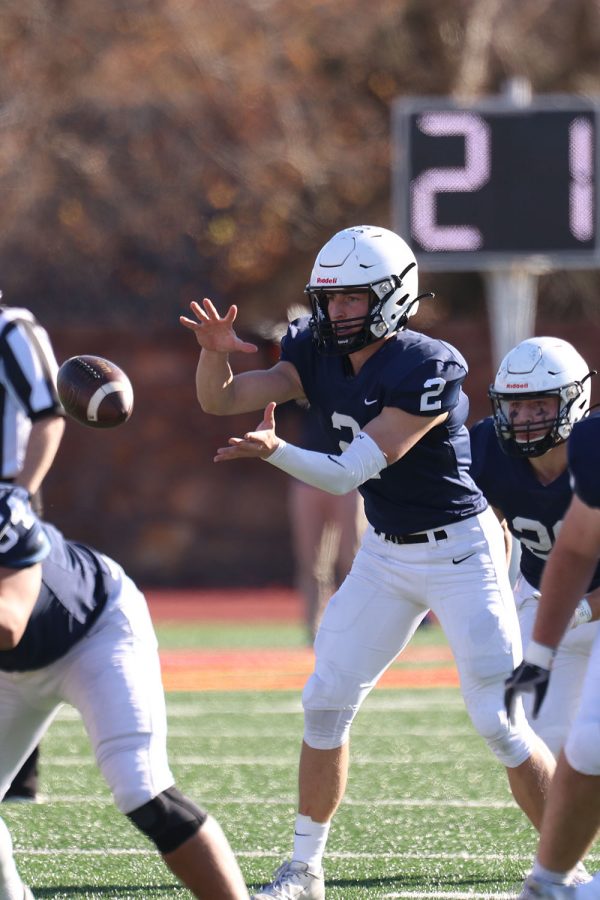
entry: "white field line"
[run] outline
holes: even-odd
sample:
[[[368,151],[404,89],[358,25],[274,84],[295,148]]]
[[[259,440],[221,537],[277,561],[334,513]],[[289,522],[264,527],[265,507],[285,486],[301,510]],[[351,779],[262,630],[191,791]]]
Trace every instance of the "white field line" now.
[[[432,736],[432,728],[425,725],[407,727],[400,723],[378,729],[363,727],[360,719],[353,726],[353,736],[358,737],[368,737],[395,738],[402,739],[406,736],[431,740]],[[235,728],[218,728],[218,737],[225,739],[244,737],[264,738],[265,728],[250,722]],[[84,729],[79,716],[76,712],[73,716],[57,718],[51,725],[51,734],[56,735],[71,735],[75,730]],[[476,733],[471,725],[467,721],[464,725],[435,727],[435,738],[455,738],[476,737]],[[169,737],[213,737],[213,735],[205,735],[203,727],[191,728],[185,724],[174,724],[171,716],[168,731]]]
[[[381,900],[411,900],[412,897],[415,900],[441,900],[515,900],[517,895],[516,890],[510,893],[502,893],[496,894],[486,893],[484,894],[472,892],[467,893],[463,892],[458,892],[442,891],[437,890],[434,892],[429,891],[421,892],[417,892],[413,891],[388,893],[381,895]]]
[[[327,859],[334,860],[409,860],[454,861],[458,859],[465,862],[496,862],[509,861],[515,863],[531,863],[531,854],[511,854],[505,855],[493,853],[478,854],[464,853],[424,853],[420,852],[412,854],[404,852],[395,853],[389,852],[379,853],[327,851]],[[116,856],[156,856],[156,851],[151,848],[115,848],[89,849],[72,847],[66,848],[29,848],[15,847],[15,853],[24,856],[49,856],[56,853],[72,856],[101,856],[105,854]],[[269,851],[259,851],[240,850],[234,848],[235,855],[247,859],[278,859],[281,855],[277,850]]]
[[[417,861],[427,860],[477,862],[507,862],[523,864],[527,867],[531,862],[531,853],[515,854],[454,852],[450,853],[436,852],[421,852],[410,853],[404,852],[375,852],[327,851],[327,860],[412,860]],[[14,852],[21,856],[43,857],[58,854],[73,856],[101,856],[105,855],[120,856],[156,856],[156,851],[151,848],[104,848],[100,849],[68,847],[54,848],[26,848],[15,845]],[[280,859],[282,855],[280,850],[261,851],[234,849],[235,855],[241,858],[252,859]],[[585,860],[590,863],[600,860],[599,853],[590,853]]]
[[[206,717],[248,716],[303,715],[299,692],[296,700],[278,699],[277,694],[272,694],[272,703],[252,705],[247,696],[244,701],[232,699],[229,694],[224,697],[220,694],[217,703],[212,695],[208,693],[193,693],[192,699],[186,701],[170,699],[173,695],[167,695],[167,710],[169,720]],[[464,711],[464,704],[457,690],[438,697],[422,691],[418,696],[412,695],[405,696],[402,692],[384,696],[371,695],[359,712],[361,719],[371,714],[377,714],[381,712],[428,711],[438,710],[443,713]],[[55,721],[79,719],[79,715],[73,708],[64,705]]]
[[[377,807],[398,808],[434,808],[507,809],[517,809],[515,804],[512,800],[502,801],[482,799],[477,800],[447,799],[390,798],[375,800]],[[202,801],[205,805],[236,806],[274,806],[281,807],[296,806],[296,797],[274,797],[270,798],[256,797],[221,797],[202,794]],[[48,804],[73,805],[93,805],[101,807],[108,807],[114,805],[110,796],[70,795],[58,795],[46,794]],[[373,807],[373,799],[355,799],[346,796],[343,801],[343,806],[359,807]]]
[[[388,692],[384,695],[371,694],[361,709],[360,716],[372,713],[432,710],[439,710],[443,712],[464,710],[464,703],[457,689],[440,696],[424,691],[408,694],[403,691]],[[255,715],[297,714],[302,712],[299,691],[296,699],[283,698],[278,699],[276,694],[272,693],[273,702],[255,705],[235,699],[218,695],[218,715],[238,714]],[[167,694],[167,710],[169,715],[186,717],[197,714],[215,715],[215,702],[209,693],[194,693],[191,700],[170,699],[173,695]]]
[[[172,766],[239,767],[245,766],[279,768],[297,766],[298,754],[281,757],[249,757],[189,756],[170,754],[169,759]],[[388,756],[373,756],[357,755],[352,758],[352,767],[370,766],[419,767],[448,763],[448,754],[421,753],[418,760],[398,755]],[[76,766],[96,766],[93,756],[81,755],[74,755],[66,757],[56,757],[44,756],[44,766],[48,768],[54,767],[61,768]],[[473,754],[464,753],[461,758],[463,762],[472,756],[479,760],[480,754],[474,752]]]

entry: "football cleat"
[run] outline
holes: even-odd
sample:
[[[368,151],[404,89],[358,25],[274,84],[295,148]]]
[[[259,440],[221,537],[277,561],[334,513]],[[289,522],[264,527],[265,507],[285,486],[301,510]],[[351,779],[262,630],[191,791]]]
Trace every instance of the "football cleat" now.
[[[305,863],[292,860],[282,864],[276,871],[272,882],[253,895],[251,900],[260,900],[260,898],[272,898],[272,900],[325,900],[324,874],[322,870],[317,874],[311,873]]]
[[[518,900],[575,900],[576,896],[576,886],[572,884],[570,885],[563,885],[551,883],[534,877],[530,875],[526,880]]]

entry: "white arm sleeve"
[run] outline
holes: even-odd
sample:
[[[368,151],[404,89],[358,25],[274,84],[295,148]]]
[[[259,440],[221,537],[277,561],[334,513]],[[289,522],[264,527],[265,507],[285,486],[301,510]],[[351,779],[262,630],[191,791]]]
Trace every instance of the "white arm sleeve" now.
[[[276,449],[266,461],[304,482],[330,493],[340,495],[345,494],[376,475],[387,466],[386,457],[373,439],[363,432],[359,432],[346,450],[338,456],[306,450],[284,442]]]

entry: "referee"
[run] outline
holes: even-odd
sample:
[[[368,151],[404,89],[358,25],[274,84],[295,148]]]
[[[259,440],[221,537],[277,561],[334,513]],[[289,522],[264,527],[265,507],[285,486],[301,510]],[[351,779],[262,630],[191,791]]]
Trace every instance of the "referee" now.
[[[54,459],[64,432],[64,413],[56,391],[56,374],[58,366],[48,334],[29,310],[0,304],[0,480],[21,485],[30,493],[33,507],[38,514],[42,513],[40,489],[42,482]],[[3,800],[36,802],[38,786],[38,751],[37,747],[16,776]]]

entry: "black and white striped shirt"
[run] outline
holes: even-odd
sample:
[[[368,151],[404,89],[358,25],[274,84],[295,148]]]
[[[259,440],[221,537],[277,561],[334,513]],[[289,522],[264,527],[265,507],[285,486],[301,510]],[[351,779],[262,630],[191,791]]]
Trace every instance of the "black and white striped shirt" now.
[[[32,423],[47,416],[63,415],[63,411],[56,390],[56,375],[58,366],[48,334],[28,309],[0,306],[0,478],[9,479],[16,477],[22,468]]]

